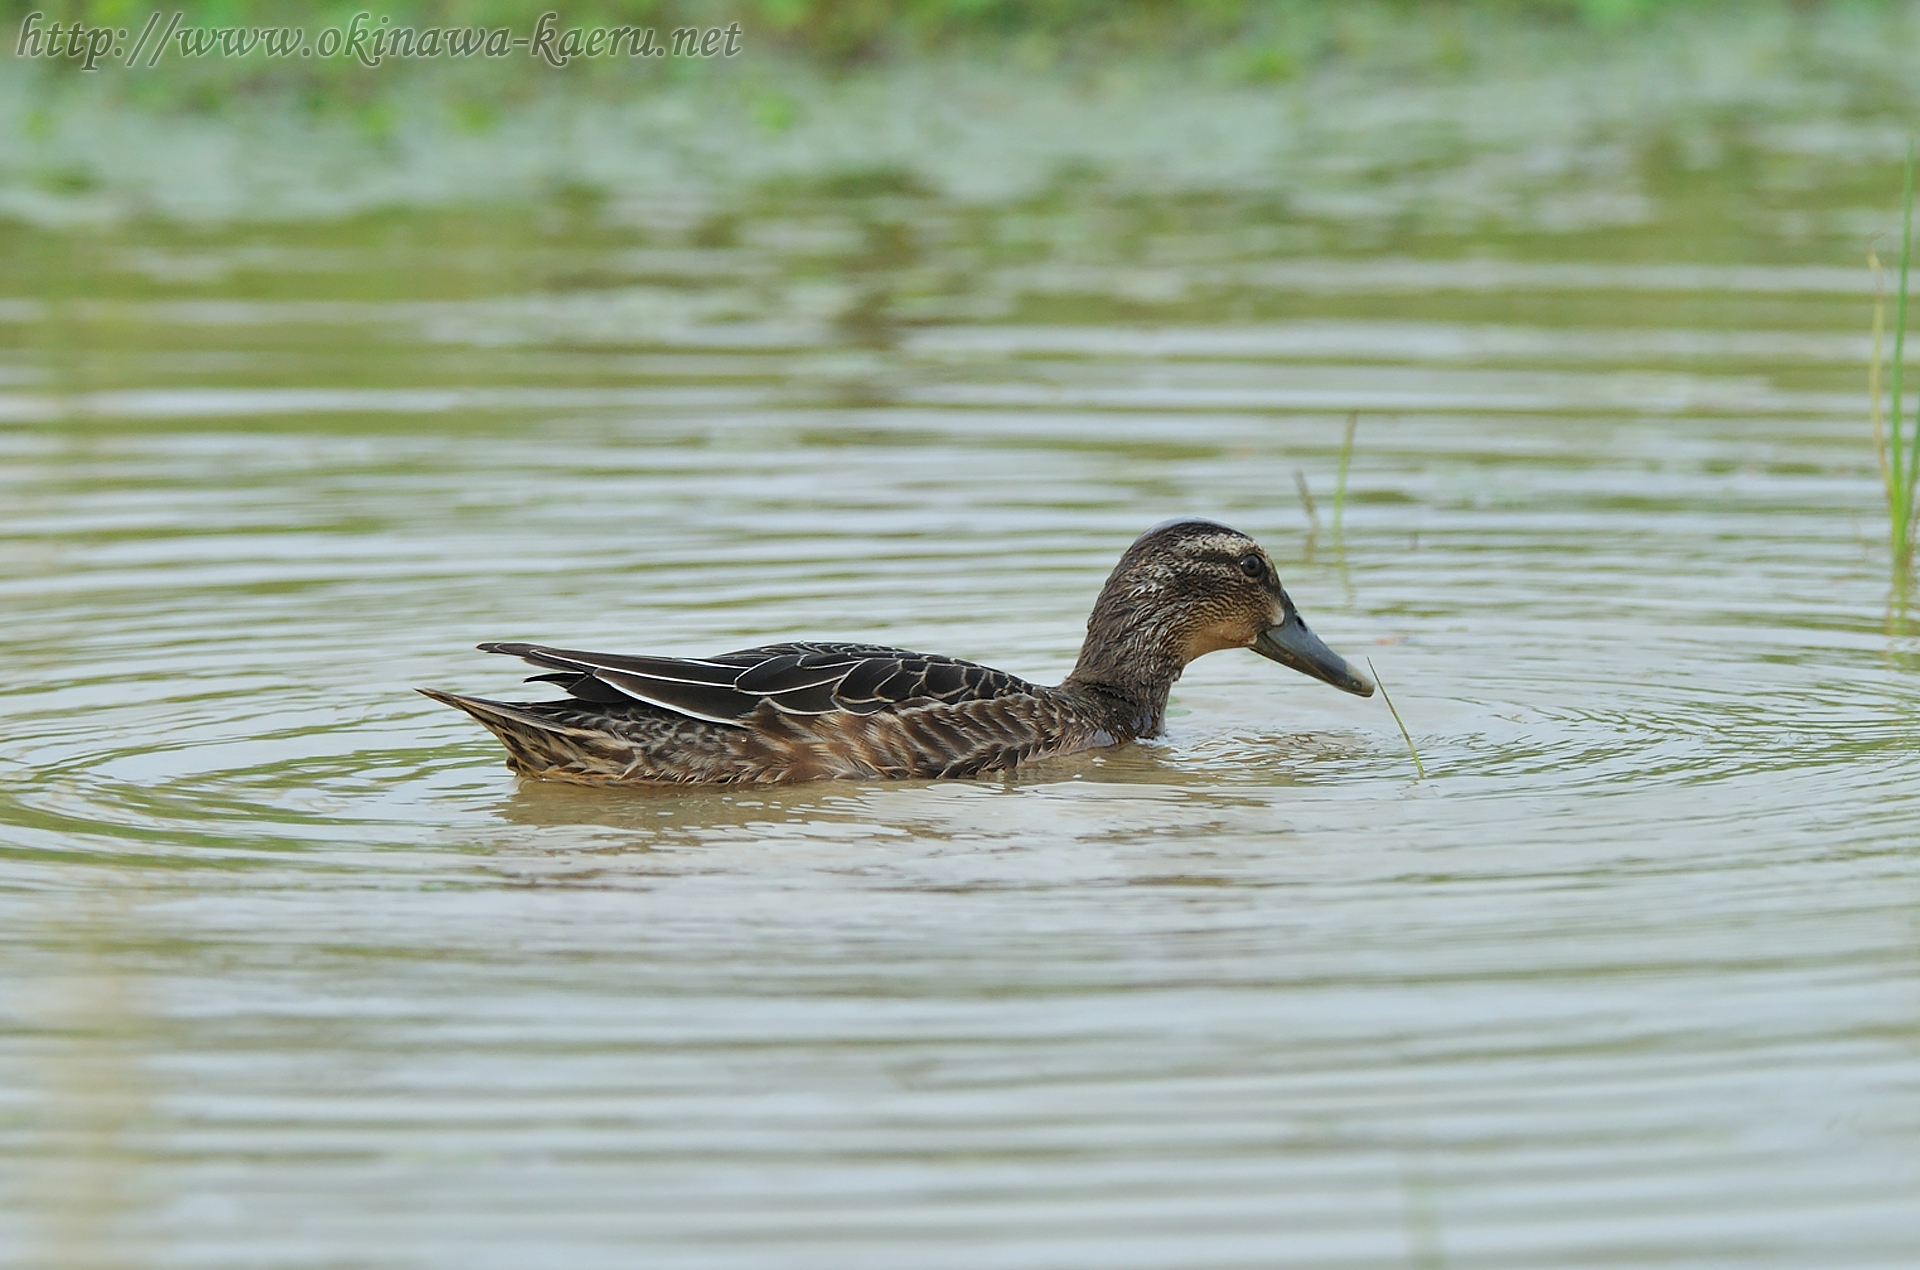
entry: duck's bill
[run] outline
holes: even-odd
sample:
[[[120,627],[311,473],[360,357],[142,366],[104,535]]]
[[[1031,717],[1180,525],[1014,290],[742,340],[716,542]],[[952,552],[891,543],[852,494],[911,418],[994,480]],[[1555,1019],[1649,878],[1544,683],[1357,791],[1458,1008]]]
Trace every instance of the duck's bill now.
[[[1375,693],[1375,685],[1371,679],[1351,666],[1322,642],[1295,613],[1289,613],[1284,621],[1265,629],[1252,644],[1253,650],[1268,658],[1355,695],[1370,697]]]

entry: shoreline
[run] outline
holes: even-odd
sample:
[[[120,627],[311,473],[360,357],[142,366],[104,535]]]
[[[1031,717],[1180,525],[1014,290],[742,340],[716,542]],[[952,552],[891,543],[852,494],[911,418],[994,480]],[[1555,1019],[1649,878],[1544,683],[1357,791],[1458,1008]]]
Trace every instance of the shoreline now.
[[[1371,49],[1283,80],[1253,80],[1227,64],[1231,49],[1080,65],[964,55],[916,56],[838,72],[792,58],[742,58],[679,79],[655,75],[624,90],[589,77],[545,80],[542,91],[478,110],[443,75],[395,74],[367,101],[315,110],[288,96],[230,101],[199,112],[133,100],[127,78],[58,76],[35,67],[0,84],[0,218],[46,229],[97,227],[150,218],[186,225],[336,219],[386,209],[528,204],[573,197],[697,208],[791,185],[1001,206],[1091,184],[1116,197],[1220,193],[1280,199],[1295,214],[1389,227],[1416,208],[1428,222],[1493,223],[1549,232],[1631,224],[1647,216],[1646,154],[1689,171],[1714,167],[1736,148],[1800,167],[1897,163],[1919,94],[1904,71],[1920,52],[1920,24],[1906,9],[1685,13],[1593,41],[1536,26],[1507,29],[1475,52],[1471,71],[1433,61],[1433,18],[1412,21]]]

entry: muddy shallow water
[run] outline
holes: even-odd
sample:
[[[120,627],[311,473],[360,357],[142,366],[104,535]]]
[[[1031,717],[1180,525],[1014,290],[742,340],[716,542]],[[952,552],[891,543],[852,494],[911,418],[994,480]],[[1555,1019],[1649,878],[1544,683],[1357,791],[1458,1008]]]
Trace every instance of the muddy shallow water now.
[[[1704,179],[1652,189],[1657,214],[1635,229],[1357,242],[1260,197],[1124,196],[1072,185],[1009,204],[956,204],[905,183],[789,190],[685,217],[571,196],[529,211],[407,212],[272,228],[4,231],[10,293],[0,297],[0,607],[12,685],[0,706],[0,1156],[8,1173],[0,1245],[18,1264],[594,1267],[1910,1266],[1920,1254],[1920,769],[1914,629],[1890,602],[1863,393],[1869,287],[1846,235],[1853,206],[1834,191],[1774,194],[1771,221]],[[472,651],[482,638],[696,654],[791,636],[859,637],[975,658],[1048,681],[1070,667],[1091,598],[1122,547],[1146,525],[1194,511],[1260,536],[1322,637],[1384,676],[1427,765],[1421,781],[1388,712],[1237,652],[1192,667],[1163,739],[985,781],[692,792],[583,790],[515,781],[492,739],[412,686],[512,695],[519,665]],[[1346,412],[1361,412],[1338,535],[1333,496]],[[1679,211],[1720,216],[1711,260]]]

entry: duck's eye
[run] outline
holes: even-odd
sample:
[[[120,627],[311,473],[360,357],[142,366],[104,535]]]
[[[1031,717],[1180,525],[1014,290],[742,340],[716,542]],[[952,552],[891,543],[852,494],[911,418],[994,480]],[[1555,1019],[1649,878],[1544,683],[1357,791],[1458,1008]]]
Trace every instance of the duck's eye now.
[[[1248,577],[1256,580],[1261,579],[1265,576],[1267,566],[1263,557],[1256,553],[1248,553],[1240,558],[1238,562],[1241,569]]]

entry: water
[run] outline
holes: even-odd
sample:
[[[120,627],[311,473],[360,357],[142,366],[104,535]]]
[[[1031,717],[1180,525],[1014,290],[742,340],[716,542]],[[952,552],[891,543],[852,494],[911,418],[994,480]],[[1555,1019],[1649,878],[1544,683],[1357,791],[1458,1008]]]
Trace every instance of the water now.
[[[1666,173],[1644,157],[1621,180],[1655,190],[1641,224],[1577,232],[1413,232],[1395,241],[1250,194],[1148,196],[1091,181],[996,204],[841,183],[741,194],[699,215],[572,195],[523,210],[381,212],[338,223],[1,231],[0,591],[11,688],[0,707],[1,1250],[20,1266],[900,1267],[1911,1266],[1920,1256],[1920,858],[1914,627],[1891,610],[1862,388],[1869,295],[1853,232],[1884,163],[1850,186]],[[1204,658],[1178,687],[1167,737],[987,781],[698,792],[584,790],[516,781],[492,739],[412,686],[511,694],[520,668],[471,648],[490,637],[693,654],[801,635],[885,640],[1058,678],[1106,569],[1141,528],[1192,511],[1259,535],[1319,633],[1384,676],[1423,754],[1421,781],[1388,712],[1238,652]],[[1338,538],[1333,480],[1347,411],[1362,412]]]

